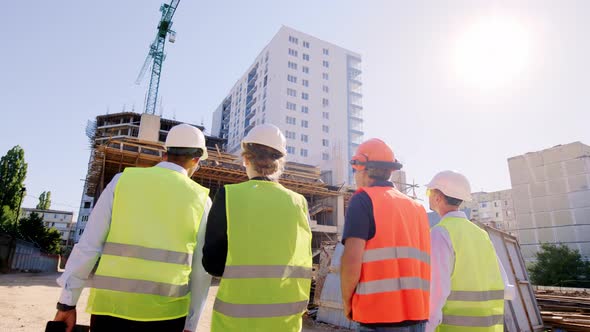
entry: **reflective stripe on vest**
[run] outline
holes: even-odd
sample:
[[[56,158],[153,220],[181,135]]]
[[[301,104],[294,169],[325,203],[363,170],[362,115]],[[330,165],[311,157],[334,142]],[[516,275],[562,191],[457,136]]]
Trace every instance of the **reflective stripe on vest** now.
[[[479,301],[500,300],[504,300],[504,290],[495,290],[493,291],[452,291],[446,301]]]
[[[308,301],[304,301],[288,303],[262,304],[236,304],[228,303],[216,298],[213,309],[218,312],[227,316],[238,318],[262,318],[271,317],[288,316],[300,314],[306,310]]]
[[[168,263],[186,265],[190,266],[192,262],[192,254],[161,249],[143,247],[143,246],[132,245],[119,243],[106,242],[102,254],[135,258]]]
[[[189,292],[189,284],[180,285],[176,285],[165,283],[143,280],[121,278],[97,275],[95,275],[89,280],[89,284],[92,288],[134,293],[146,294],[171,297],[181,297],[187,295]]]
[[[363,257],[363,263],[389,259],[395,259],[410,258],[419,260],[425,263],[430,264],[430,256],[428,253],[412,247],[385,247],[387,248],[382,248],[365,250]]]
[[[482,316],[481,317],[475,316],[456,316],[444,315],[443,317],[442,324],[457,326],[474,327],[490,327],[496,325],[503,324],[504,315]]]
[[[403,277],[399,278],[385,279],[365,282],[361,282],[357,285],[356,294],[363,295],[395,291],[415,289],[426,291],[430,291],[430,282],[416,277]]]
[[[312,269],[310,268],[299,266],[262,265],[243,265],[239,266],[227,266],[224,271],[223,278],[312,278]]]

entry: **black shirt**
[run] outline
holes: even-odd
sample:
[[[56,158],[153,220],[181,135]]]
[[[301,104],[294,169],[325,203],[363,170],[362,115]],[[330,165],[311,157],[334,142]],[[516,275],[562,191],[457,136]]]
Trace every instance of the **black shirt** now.
[[[224,272],[227,256],[228,248],[227,225],[226,203],[225,196],[225,187],[221,187],[217,192],[215,196],[208,216],[206,230],[202,262],[204,269],[210,274],[214,276],[221,277]],[[266,177],[255,177],[250,180],[272,181]]]

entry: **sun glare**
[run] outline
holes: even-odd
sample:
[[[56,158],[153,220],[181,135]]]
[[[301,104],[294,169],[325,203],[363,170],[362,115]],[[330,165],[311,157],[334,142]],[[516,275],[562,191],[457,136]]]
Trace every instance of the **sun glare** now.
[[[507,17],[487,17],[476,22],[463,33],[458,40],[455,49],[455,67],[458,74],[469,86],[483,89],[498,88],[509,83],[518,77],[527,65],[529,49],[529,39],[523,25],[515,19]]]

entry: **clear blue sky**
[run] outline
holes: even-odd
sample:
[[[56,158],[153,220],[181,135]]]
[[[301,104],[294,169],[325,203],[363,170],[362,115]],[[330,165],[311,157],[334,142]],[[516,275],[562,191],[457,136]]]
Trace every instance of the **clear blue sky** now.
[[[405,165],[409,179],[424,185],[435,172],[444,169],[458,169],[471,179],[473,189],[490,191],[511,188],[506,158],[516,155],[578,140],[590,145],[589,58],[590,2],[584,1],[345,1],[341,0],[284,2],[278,1],[222,1],[208,2],[182,0],[174,20],[177,42],[168,46],[161,87],[165,117],[210,126],[212,112],[240,75],[244,72],[261,49],[284,24],[362,54],[366,137],[381,137],[391,145]],[[87,121],[102,113],[122,111],[124,105],[141,112],[146,87],[133,84],[153,38],[159,17],[160,0],[104,1],[10,1],[3,4],[3,18],[0,23],[4,36],[0,62],[4,67],[0,76],[0,155],[19,143],[24,148],[29,166],[26,184],[29,195],[22,206],[33,207],[43,190],[52,190],[53,208],[77,211],[89,155],[88,143],[84,130]],[[468,83],[457,76],[454,69],[453,49],[462,34],[475,22],[490,17],[509,17],[526,29],[528,56],[523,69],[499,86],[491,89]]]

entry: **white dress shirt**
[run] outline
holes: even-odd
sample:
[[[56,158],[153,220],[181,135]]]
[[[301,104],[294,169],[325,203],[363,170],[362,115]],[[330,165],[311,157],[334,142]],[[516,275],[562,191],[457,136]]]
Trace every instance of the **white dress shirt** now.
[[[90,215],[84,232],[79,241],[75,246],[68,260],[64,273],[57,279],[57,283],[63,288],[59,302],[68,305],[76,305],[86,282],[92,270],[101,254],[110,228],[114,191],[121,174],[121,172],[114,177],[101,194]],[[197,234],[197,245],[194,250],[190,278],[191,301],[190,308],[185,325],[185,330],[195,331],[200,316],[204,306],[211,281],[211,277],[204,269],[201,262],[208,213],[212,204],[210,198],[207,198],[204,211]],[[160,167],[172,170],[187,175],[187,171],[180,166],[169,162],[161,162],[154,167]]]
[[[430,317],[426,327],[426,332],[434,331],[441,322],[443,317],[442,310],[451,291],[451,276],[453,272],[455,264],[455,254],[449,234],[446,229],[441,226],[434,226],[431,230],[431,271],[430,304]],[[500,260],[496,255],[500,267],[502,279],[505,285],[504,296],[505,301],[514,299],[514,286],[510,284],[504,268]],[[461,211],[453,211],[446,214],[442,219],[451,217],[467,219],[466,215]]]

